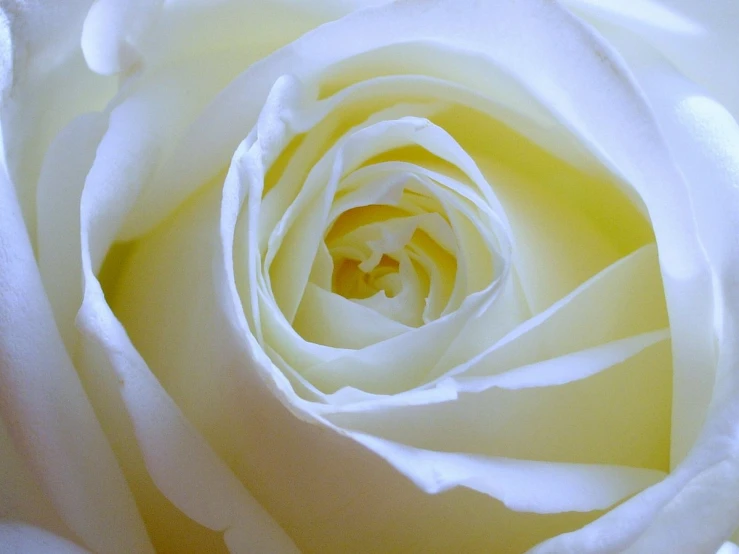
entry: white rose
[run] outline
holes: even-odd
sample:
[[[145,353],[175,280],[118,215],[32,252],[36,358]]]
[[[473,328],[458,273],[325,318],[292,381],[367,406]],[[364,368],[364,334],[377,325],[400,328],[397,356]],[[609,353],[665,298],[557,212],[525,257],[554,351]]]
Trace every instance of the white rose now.
[[[445,1],[279,0],[114,0],[53,2],[2,0],[2,169],[0,209],[0,538],[3,551],[114,552],[339,552],[730,553],[739,515],[737,319],[739,312],[739,126],[737,10],[728,0],[567,1],[565,6],[546,0]]]

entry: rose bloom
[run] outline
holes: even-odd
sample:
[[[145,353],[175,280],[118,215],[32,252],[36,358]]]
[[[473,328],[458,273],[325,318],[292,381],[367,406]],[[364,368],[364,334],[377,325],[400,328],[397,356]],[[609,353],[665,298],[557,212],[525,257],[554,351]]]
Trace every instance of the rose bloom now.
[[[2,163],[0,205],[0,552],[467,553],[737,553],[730,537],[739,523],[739,88],[739,6],[730,0],[403,0],[0,0]]]

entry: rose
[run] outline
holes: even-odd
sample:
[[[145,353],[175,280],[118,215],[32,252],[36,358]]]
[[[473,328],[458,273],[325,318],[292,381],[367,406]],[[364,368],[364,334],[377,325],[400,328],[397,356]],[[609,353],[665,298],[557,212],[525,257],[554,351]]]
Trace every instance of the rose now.
[[[305,551],[522,551],[545,539],[534,552],[715,552],[737,524],[734,383],[734,244],[735,84],[722,76],[733,49],[729,7],[616,5],[573,2],[569,7],[596,27],[595,31],[554,3],[531,1],[479,3],[404,2],[354,13],[348,4],[145,2],[79,2],[58,7],[6,3],[5,78],[2,116],[6,178],[3,184],[1,293],[3,490],[4,540],[22,549],[79,544],[96,551],[284,551],[295,545]]]
[[[221,22],[238,21],[239,5],[213,9],[171,3],[158,15],[138,6],[99,2],[87,18],[81,40],[89,65],[102,73],[125,72],[119,95],[108,100],[115,84],[86,72],[74,47],[84,9],[48,16],[10,5],[14,71],[2,113],[6,160],[35,243],[43,287],[8,182],[3,190],[3,339],[4,515],[37,526],[5,525],[5,538],[27,545],[51,540],[39,527],[101,551],[210,549],[224,542],[233,550],[271,551],[287,548],[288,540],[253,499],[252,493],[305,550],[520,550],[562,531],[574,530],[638,489],[656,483],[583,529],[541,545],[538,551],[714,551],[736,523],[732,398],[733,252],[727,242],[735,217],[731,199],[733,120],[695,81],[731,108],[731,83],[716,82],[705,60],[666,30],[643,29],[648,4],[631,15],[574,4],[603,34],[594,36],[556,6],[501,2],[491,7],[400,5],[348,16],[262,61],[227,87],[233,75],[318,22],[343,15],[327,9],[274,41],[276,13],[248,14],[255,29],[230,36]],[[372,195],[370,204],[387,203],[405,213],[403,220],[374,207],[339,218],[324,242],[339,271],[335,291],[364,301],[349,302],[327,294],[326,254],[295,246],[322,236],[312,207],[340,210]],[[396,333],[401,347],[351,363],[306,364],[319,348],[305,346],[280,317],[282,312],[305,339],[355,348]],[[669,364],[660,278],[649,227],[654,229],[670,321],[673,364]],[[395,161],[362,159],[407,143],[419,145]],[[310,293],[289,288],[313,264]],[[608,44],[619,47],[639,85],[630,79]],[[409,337],[435,331],[434,339],[413,348]],[[710,39],[724,40],[716,20],[706,22]],[[218,44],[208,32],[217,23],[228,39]],[[379,223],[354,230],[351,221],[369,217]],[[331,391],[327,405],[305,400]],[[487,495],[461,490],[426,496],[458,485]],[[381,288],[401,300],[368,295]],[[367,77],[389,73],[399,77],[367,82]],[[290,146],[294,134],[306,134],[302,145]],[[72,116],[107,105],[102,113]],[[320,319],[322,301],[332,317]]]

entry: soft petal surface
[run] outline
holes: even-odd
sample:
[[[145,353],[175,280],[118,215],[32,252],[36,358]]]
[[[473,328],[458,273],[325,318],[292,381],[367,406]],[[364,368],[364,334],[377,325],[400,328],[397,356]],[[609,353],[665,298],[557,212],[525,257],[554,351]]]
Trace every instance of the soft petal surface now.
[[[3,94],[0,116],[7,158],[7,170],[12,183],[16,188],[23,214],[33,245],[35,241],[36,213],[36,186],[42,161],[47,147],[58,132],[69,120],[82,113],[102,108],[115,92],[115,82],[95,74],[88,69],[83,58],[79,42],[83,22],[92,0],[74,0],[51,4],[43,2],[11,0],[0,5],[0,62],[4,74],[0,82]]]
[[[632,195],[640,197],[654,223],[671,320],[685,320],[685,315],[695,313],[708,320],[703,294],[711,286],[701,247],[696,240],[687,195],[673,193],[684,186],[680,174],[675,171],[650,112],[620,62],[597,39],[557,7],[534,1],[479,9],[474,22],[463,8],[460,13],[441,3],[424,10],[412,2],[360,13],[323,27],[249,70],[230,86],[190,129],[171,159],[181,160],[177,172],[187,184],[185,190],[214,176],[226,166],[223,152],[232,152],[247,129],[252,128],[275,79],[287,70],[309,75],[353,54],[357,56],[388,46],[396,36],[454,44],[475,52],[491,64],[514,76],[532,96],[538,97],[612,172],[634,185]],[[252,163],[244,182],[265,169],[259,165],[270,165],[288,140],[283,127],[290,124],[289,119],[272,122],[266,117],[239,149],[227,178],[223,206],[229,217],[222,224],[226,241],[232,240],[236,216],[249,188],[234,186],[240,170]],[[284,377],[274,374],[265,376],[301,417],[312,419],[312,408],[293,397]],[[568,281],[558,290],[536,290],[528,295],[537,309],[542,309],[573,285]],[[253,290],[242,298],[251,323],[264,317],[255,307],[259,302]],[[299,290],[282,307],[291,320],[298,305]],[[150,330],[139,333],[134,340],[168,343]],[[129,329],[144,324],[140,315],[121,316]],[[352,45],[344,51],[326,51],[323,45],[335,41]],[[165,382],[175,381],[188,388],[193,387],[172,368]],[[259,353],[251,352],[258,368],[274,369]],[[688,328],[678,326],[672,342],[683,344]],[[246,320],[235,315],[237,333],[249,333]],[[259,208],[259,199],[249,190],[248,209],[253,212]],[[137,305],[145,302],[119,300],[121,309],[135,311]],[[235,301],[234,291],[219,289],[217,293],[226,302]],[[659,457],[643,464],[666,468],[664,451]],[[168,329],[163,325],[159,332],[188,337],[187,330]],[[194,169],[188,161],[197,150],[204,164]],[[665,443],[663,413],[656,434]],[[679,363],[686,364],[686,352],[674,347]],[[615,371],[594,372],[592,378],[621,374]],[[131,286],[127,295],[136,290],[153,290],[152,286]],[[148,256],[130,267],[154,264]],[[156,355],[153,348],[141,346],[147,357]],[[614,110],[626,115],[617,120],[608,116]],[[533,39],[523,43],[512,30]],[[659,390],[669,390],[661,373]],[[258,342],[245,342],[245,350],[254,349]],[[226,259],[231,258],[230,244],[226,244]],[[226,117],[232,130],[224,134]],[[592,274],[596,267],[583,271],[585,277]],[[283,102],[277,95],[266,102]],[[662,326],[637,331],[658,331]],[[260,324],[256,339],[262,341]],[[381,29],[369,34],[365,29]],[[227,314],[235,308],[225,306]],[[603,264],[611,260],[605,254]],[[245,102],[246,91],[252,93]]]
[[[696,3],[689,0],[636,0],[626,3],[615,0],[565,0],[565,4],[587,20],[625,28],[663,53],[666,57],[685,77],[715,94],[718,100],[734,114],[739,114],[739,79],[732,70],[739,44],[734,24],[739,16],[739,7],[730,0],[717,0],[706,3]]]
[[[8,554],[37,553],[62,554],[84,554],[90,552],[78,546],[78,545],[41,528],[15,522],[0,520],[0,542],[3,552]]]
[[[739,553],[739,546],[732,542],[726,541],[721,547],[716,554],[735,554]]]
[[[0,413],[18,453],[68,529],[84,544],[94,550],[114,552],[152,551],[149,540],[124,477],[87,398],[57,329],[39,274],[17,200],[4,167],[0,167],[0,205],[2,209],[0,220],[0,252],[3,262],[0,266]]]
[[[674,160],[684,175],[692,196],[700,235],[716,276],[717,294],[714,298],[716,309],[712,322],[719,334],[718,373],[694,370],[687,372],[676,366],[674,426],[679,434],[674,436],[676,455],[681,457],[706,416],[705,407],[713,395],[713,409],[708,414],[708,424],[698,445],[709,451],[712,467],[696,454],[686,459],[686,467],[700,472],[657,521],[633,547],[635,552],[647,552],[658,542],[672,542],[676,551],[711,550],[721,543],[735,525],[734,504],[724,495],[735,496],[736,468],[731,460],[719,461],[736,450],[736,434],[731,429],[735,415],[730,405],[735,402],[737,368],[735,322],[739,303],[735,295],[737,249],[733,241],[726,239],[736,235],[738,225],[735,211],[739,200],[736,192],[739,181],[739,128],[733,115],[716,99],[724,97],[731,78],[729,55],[738,48],[730,42],[735,35],[725,32],[724,25],[730,18],[731,8],[717,3],[704,13],[694,13],[691,20],[703,24],[709,22],[699,40],[724,41],[721,51],[710,57],[715,71],[710,77],[726,78],[722,83],[704,79],[690,80],[696,76],[682,64],[677,63],[683,74],[668,62],[674,51],[670,44],[644,40],[634,26],[622,20],[603,26],[597,17],[595,22],[606,38],[620,50],[647,96]],[[695,506],[694,501],[704,506],[707,520],[693,517],[688,506]],[[695,45],[693,41],[674,39],[673,45],[682,46],[684,55]],[[691,10],[687,4],[675,10]],[[697,499],[702,492],[708,495],[704,500]],[[719,16],[722,21],[705,19]]]
[[[542,0],[511,2],[401,2],[351,13],[359,3],[328,0],[310,4],[187,0],[145,3],[101,0],[83,23],[82,51],[92,70],[122,76],[122,94],[103,111],[74,118],[54,142],[41,169],[36,208],[25,183],[35,183],[33,155],[13,156],[9,171],[26,213],[38,213],[38,258],[48,304],[19,217],[7,224],[12,265],[34,277],[5,277],[11,324],[29,301],[52,353],[32,350],[23,325],[7,336],[27,338],[0,348],[11,361],[2,409],[25,416],[6,433],[16,446],[7,459],[22,483],[7,495],[8,512],[25,512],[20,490],[47,499],[62,519],[40,518],[93,548],[122,549],[127,539],[150,548],[133,499],[158,546],[180,547],[192,531],[210,548],[243,551],[345,550],[457,548],[523,551],[542,539],[573,530],[539,545],[533,552],[647,554],[669,544],[673,552],[716,552],[739,521],[739,469],[736,464],[737,298],[737,198],[739,127],[722,103],[736,84],[718,54],[713,64],[696,64],[681,36],[692,36],[701,53],[736,50],[724,29],[706,42],[704,29],[720,23],[712,8],[698,15],[687,2],[638,2],[629,8],[572,0],[578,11],[624,24],[607,41],[555,3]],[[45,149],[44,132],[61,127],[40,117],[39,129],[12,125],[37,113],[33,94],[2,115],[9,152],[32,139]],[[357,261],[357,271],[376,274],[377,295],[356,299],[331,288],[336,254]],[[407,210],[389,226],[370,219],[322,241],[324,229],[364,202]],[[87,500],[58,493],[71,482],[98,504],[95,478],[123,491],[116,507],[87,517]],[[436,190],[420,203],[403,203],[406,190],[387,178],[381,195],[362,194],[362,184],[401,167],[411,192]],[[562,159],[500,164],[475,161],[522,150],[542,145]],[[91,430],[68,450],[52,441],[66,418]],[[20,29],[33,19],[21,8],[5,32],[49,52],[49,44]],[[118,468],[66,353],[71,354],[124,470]],[[35,387],[30,367],[62,359],[42,387]],[[77,448],[100,453],[104,471],[89,476]],[[67,464],[38,470],[51,447],[60,449]],[[479,133],[488,117],[516,129],[513,133]],[[635,55],[625,45],[646,30],[653,39]],[[104,517],[118,518],[111,537],[94,533]],[[56,82],[41,70],[28,81],[48,87]],[[267,56],[306,30],[346,14]],[[31,459],[34,476],[18,470],[18,459]],[[468,113],[448,107],[469,101]],[[5,56],[18,66],[18,48]],[[362,317],[356,332],[344,323]],[[597,203],[615,206],[611,218]]]
[[[138,348],[164,386],[193,423],[275,517],[284,524],[300,548],[307,551],[334,552],[360,550],[372,552],[455,549],[521,552],[557,528],[575,528],[594,514],[561,513],[545,515],[513,513],[485,495],[460,489],[430,496],[387,463],[354,440],[320,426],[296,419],[275,395],[286,394],[268,387],[254,369],[270,360],[243,349],[220,308],[223,294],[213,282],[214,248],[218,243],[217,221],[209,215],[220,208],[219,188],[215,187],[193,198],[151,235],[135,243],[128,256],[111,303]],[[659,471],[634,472],[638,480],[623,479],[618,470],[609,469],[622,485],[640,487],[660,475]],[[614,488],[606,503],[624,493],[627,488]],[[197,299],[195,304],[183,304],[181,298]]]
[[[72,535],[57,513],[48,496],[44,493],[31,470],[27,466],[23,457],[14,445],[4,422],[0,420],[0,518],[8,520],[23,522],[49,530],[60,536],[69,537]]]
[[[295,551],[292,541],[238,480],[225,463],[186,419],[179,408],[158,382],[145,362],[131,344],[125,330],[110,310],[93,270],[101,264],[103,255],[109,248],[127,208],[135,198],[138,191],[135,186],[119,187],[109,174],[107,165],[93,165],[82,193],[80,223],[84,285],[84,297],[77,320],[88,348],[101,348],[107,359],[106,370],[115,374],[124,406],[130,418],[137,441],[152,480],[173,504],[194,521],[210,529],[224,532],[225,543],[231,551],[258,552],[270,551],[285,552]],[[141,143],[107,151],[105,142],[99,151],[96,163],[106,155],[124,157],[134,155]],[[125,127],[121,130],[113,128],[106,137],[111,145],[129,137]],[[136,180],[140,173],[130,175],[120,174],[115,176]]]

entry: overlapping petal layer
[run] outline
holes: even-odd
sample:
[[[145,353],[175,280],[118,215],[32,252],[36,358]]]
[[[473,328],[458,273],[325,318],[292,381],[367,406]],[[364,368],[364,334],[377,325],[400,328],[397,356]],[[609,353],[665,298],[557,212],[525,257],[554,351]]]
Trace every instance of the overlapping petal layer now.
[[[706,397],[683,418],[670,413],[674,358],[677,390],[684,391],[694,360],[712,366],[710,332],[694,339],[690,322],[710,320],[710,275],[693,221],[693,204],[650,112],[616,55],[556,4],[532,1],[486,5],[408,2],[362,11],[319,28],[253,65],[210,101],[244,59],[242,54],[202,67],[219,49],[190,60],[178,34],[201,9],[199,2],[172,2],[151,13],[178,23],[160,37],[149,36],[151,22],[122,17],[115,34],[102,36],[100,22],[127,7],[117,1],[99,3],[86,24],[83,46],[89,62],[101,72],[142,70],[104,113],[77,118],[51,147],[40,183],[39,258],[47,289],[73,290],[83,282],[79,297],[51,296],[67,349],[75,350],[74,334],[63,325],[83,303],[77,321],[84,335],[78,361],[108,434],[122,437],[115,448],[140,506],[167,498],[177,507],[141,509],[158,545],[179,531],[215,549],[222,530],[229,548],[292,548],[292,544],[254,499],[261,501],[305,550],[458,548],[520,551],[554,534],[574,529],[647,486],[663,481],[584,531],[542,546],[540,551],[647,550],[660,532],[640,536],[648,519],[676,500],[680,484],[728,482],[735,472],[720,449],[664,479],[671,451],[684,454],[706,412]],[[81,250],[55,251],[54,232],[81,237]],[[624,532],[599,543],[601,521],[616,521]],[[54,213],[57,197],[80,203],[81,211]],[[60,192],[53,184],[59,167],[74,190]],[[83,147],[70,156],[68,138],[80,136]]]
[[[214,297],[244,336],[258,366],[271,365],[274,390],[302,418],[321,424],[377,453],[424,490],[435,493],[460,485],[496,497],[514,510],[543,513],[602,509],[660,479],[668,465],[670,356],[662,281],[647,222],[604,170],[595,175],[557,160],[491,117],[503,113],[491,100],[439,77],[388,77],[366,79],[322,98],[291,77],[276,81],[252,131],[237,149],[224,180],[218,236],[223,243],[214,274],[233,284],[205,295],[198,283],[186,297]],[[163,356],[155,344],[186,344],[195,328],[145,321],[141,309],[157,298],[158,311],[168,318],[174,306],[159,286],[178,264],[162,266],[155,259],[161,252],[183,250],[181,233],[192,221],[207,219],[194,204],[144,241],[128,261],[113,304],[130,334],[170,391],[221,449],[232,451],[221,431],[211,432],[210,415],[196,415],[205,390],[195,371],[173,369],[169,357],[174,355],[186,367],[195,363],[188,347]],[[532,495],[537,487],[503,487],[504,483],[550,481],[557,474],[584,495]],[[607,221],[596,199],[599,192],[612,200],[607,209],[622,217],[628,233],[619,233],[621,222]],[[290,503],[268,492],[262,498],[276,512],[292,511]],[[245,482],[266,469],[258,462],[240,466]],[[391,301],[405,293],[407,300],[393,308]],[[206,197],[216,201],[218,182]],[[303,537],[307,519],[295,524]],[[661,390],[665,398],[655,402],[653,390]],[[587,412],[591,431],[582,427]]]

